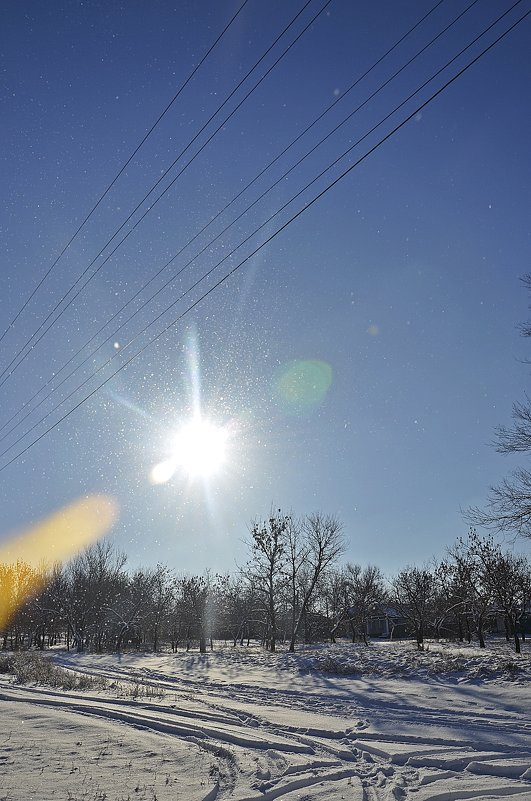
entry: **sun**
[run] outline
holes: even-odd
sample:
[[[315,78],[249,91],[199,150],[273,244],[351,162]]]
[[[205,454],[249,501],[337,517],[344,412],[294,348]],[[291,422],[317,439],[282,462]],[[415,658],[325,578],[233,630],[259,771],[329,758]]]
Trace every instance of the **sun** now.
[[[227,439],[227,433],[226,429],[207,420],[197,417],[182,427],[175,435],[171,444],[172,454],[177,466],[182,468],[192,477],[207,477],[219,471],[226,461]]]
[[[151,473],[151,479],[154,484],[166,483],[178,469],[183,472],[191,479],[208,478],[219,472],[227,462],[228,431],[226,427],[221,426],[207,419],[197,416],[180,427],[170,438],[168,458],[154,467]]]

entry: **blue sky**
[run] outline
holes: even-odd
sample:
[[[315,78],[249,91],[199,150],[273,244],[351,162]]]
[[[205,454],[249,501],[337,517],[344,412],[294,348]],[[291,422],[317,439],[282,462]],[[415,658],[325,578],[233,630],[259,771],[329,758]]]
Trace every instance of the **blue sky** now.
[[[229,570],[246,559],[243,542],[253,518],[266,516],[272,506],[302,514],[318,510],[339,516],[349,543],[346,559],[379,564],[387,573],[431,557],[468,530],[459,510],[486,501],[488,487],[518,464],[489,446],[495,425],[510,422],[511,406],[527,389],[529,346],[515,327],[528,316],[528,298],[519,278],[530,270],[530,23],[529,18],[229,279],[66,420],[0,473],[3,537],[85,493],[106,492],[116,498],[122,513],[112,536],[134,564],[167,562],[180,571]],[[237,2],[161,2],[11,3],[2,10],[2,268],[0,276],[0,318],[3,331],[114,176],[238,7]],[[334,0],[163,197],[1,388],[2,425],[153,275],[235,195],[433,6],[422,2],[356,4]],[[2,370],[159,177],[304,3],[251,0],[147,141],[1,343]],[[452,28],[222,236],[113,338],[118,322],[104,331],[110,339],[75,376],[0,443],[2,452],[33,424],[36,428],[0,459],[1,466],[61,416],[59,409],[41,424],[38,420],[110,356],[117,356],[99,379],[120,366],[124,344],[511,5],[479,0]],[[153,284],[155,289],[190,258],[469,4],[445,0],[410,37],[344,98]],[[166,457],[170,434],[191,416],[195,396],[204,414],[230,431],[226,467],[206,481],[178,474],[161,486],[149,482],[152,467]],[[467,62],[464,57],[333,168],[160,320],[158,331],[390,130]],[[226,115],[324,3],[311,2],[288,34],[221,113]],[[529,8],[522,1],[485,40],[486,45]],[[97,384],[96,378],[67,402],[66,410]],[[214,121],[187,155],[189,159],[216,126]]]

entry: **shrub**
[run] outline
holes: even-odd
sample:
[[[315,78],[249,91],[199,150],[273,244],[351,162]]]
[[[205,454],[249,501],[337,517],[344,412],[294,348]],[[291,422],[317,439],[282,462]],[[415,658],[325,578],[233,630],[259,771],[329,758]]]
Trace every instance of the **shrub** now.
[[[0,672],[13,674],[16,683],[25,684],[31,683],[45,685],[68,690],[78,690],[93,689],[105,686],[104,680],[76,674],[55,665],[47,658],[34,652],[28,651],[10,654],[0,659]]]
[[[6,674],[13,673],[14,654],[10,653],[11,654],[4,654],[0,655],[0,674]]]
[[[360,674],[360,669],[350,662],[341,662],[340,660],[336,659],[330,655],[327,655],[318,661],[318,668],[324,672],[332,673],[338,675],[351,675]]]

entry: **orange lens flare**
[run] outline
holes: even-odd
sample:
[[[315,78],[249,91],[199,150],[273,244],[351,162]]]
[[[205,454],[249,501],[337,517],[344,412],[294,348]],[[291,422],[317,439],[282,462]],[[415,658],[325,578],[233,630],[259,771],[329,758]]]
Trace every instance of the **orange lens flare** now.
[[[80,550],[108,532],[116,521],[118,516],[118,505],[112,497],[103,495],[93,495],[76,501],[0,545],[0,631],[20,606],[29,597],[39,590],[46,579],[46,567],[68,559]]]

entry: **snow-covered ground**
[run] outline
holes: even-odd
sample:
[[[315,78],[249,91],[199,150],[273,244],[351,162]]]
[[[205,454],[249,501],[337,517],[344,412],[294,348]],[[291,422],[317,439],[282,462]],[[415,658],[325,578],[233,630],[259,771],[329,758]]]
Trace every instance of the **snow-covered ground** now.
[[[258,646],[225,648],[201,656],[197,653],[102,655],[55,653],[54,660],[67,668],[107,679],[106,689],[77,692],[14,684],[9,675],[0,676],[0,799],[15,801],[58,799],[82,801],[141,799],[153,801],[206,801],[210,799],[308,801],[398,801],[409,798],[424,801],[507,798],[531,801],[531,651],[528,643],[518,658],[503,641],[482,652],[475,647],[430,643],[429,651],[417,652],[411,643],[374,642],[369,648],[347,644],[302,649],[295,654],[263,652]]]

